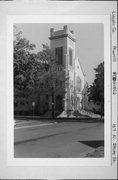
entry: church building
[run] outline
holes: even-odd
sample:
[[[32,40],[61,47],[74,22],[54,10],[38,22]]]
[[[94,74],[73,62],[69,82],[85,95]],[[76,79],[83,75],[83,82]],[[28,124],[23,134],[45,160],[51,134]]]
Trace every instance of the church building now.
[[[82,102],[84,97],[83,92],[85,85],[85,75],[83,71],[82,67],[78,58],[77,56],[76,58],[75,46],[76,48],[76,39],[74,33],[74,31],[70,30],[72,31],[69,30],[67,25],[65,25],[62,30],[55,31],[54,28],[51,28],[50,31],[50,38],[49,36],[50,42],[50,46],[51,50],[55,53],[55,58],[57,62],[58,70],[61,73],[63,71],[65,72],[65,76],[68,76],[68,86],[65,86],[66,92],[63,98],[63,102],[64,110],[65,114],[68,110],[71,110],[72,111],[81,109],[83,106]]]

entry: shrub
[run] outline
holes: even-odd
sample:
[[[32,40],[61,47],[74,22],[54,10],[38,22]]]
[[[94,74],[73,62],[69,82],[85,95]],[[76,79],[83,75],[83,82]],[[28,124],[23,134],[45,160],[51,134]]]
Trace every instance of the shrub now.
[[[76,117],[81,116],[81,115],[78,110],[75,110],[73,113],[74,117],[75,115]]]
[[[68,118],[71,114],[71,110],[69,110],[71,109],[67,110],[67,116]]]

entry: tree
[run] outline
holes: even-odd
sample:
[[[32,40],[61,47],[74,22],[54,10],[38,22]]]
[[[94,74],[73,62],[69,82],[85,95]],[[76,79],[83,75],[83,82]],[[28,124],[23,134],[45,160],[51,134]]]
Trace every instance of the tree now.
[[[104,113],[104,62],[100,63],[97,67],[98,68],[94,68],[95,72],[95,79],[92,85],[88,88],[88,92],[89,100],[92,100],[96,103],[100,103],[101,109],[101,115],[105,114]]]
[[[83,109],[87,110],[88,106],[88,84],[89,83],[85,82],[84,87],[82,91],[82,109]]]
[[[32,49],[33,51],[35,47],[35,45],[30,43],[26,38],[22,38],[22,31],[18,32],[17,27],[14,27],[14,104],[17,105],[21,102],[24,103],[26,102],[29,95],[31,95],[32,92],[36,83],[36,76],[37,76],[36,72],[38,72],[40,68],[40,64],[36,61],[36,54],[32,53]]]

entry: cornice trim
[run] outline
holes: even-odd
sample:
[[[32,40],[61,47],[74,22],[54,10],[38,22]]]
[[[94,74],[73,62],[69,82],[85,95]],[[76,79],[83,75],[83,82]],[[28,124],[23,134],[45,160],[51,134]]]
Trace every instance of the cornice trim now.
[[[73,42],[77,42],[75,41],[77,40],[68,34],[63,34],[61,35],[49,37],[50,40],[63,38],[66,37],[70,38]]]

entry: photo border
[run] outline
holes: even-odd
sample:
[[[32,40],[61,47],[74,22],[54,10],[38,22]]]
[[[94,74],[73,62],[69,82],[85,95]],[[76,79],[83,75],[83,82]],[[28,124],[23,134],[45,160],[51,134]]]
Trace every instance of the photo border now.
[[[111,164],[111,64],[110,59],[111,55],[110,50],[111,45],[110,44],[111,41],[110,36],[110,15],[39,15],[33,16],[29,15],[22,16],[24,15],[18,15],[16,16],[8,16],[7,19],[7,164],[10,166],[110,166]],[[105,157],[103,158],[14,158],[14,124],[13,115],[14,109],[13,104],[13,25],[16,23],[103,23],[104,25],[104,53],[105,75],[105,81],[104,85],[105,93],[104,100],[105,98],[105,110],[104,127]]]

